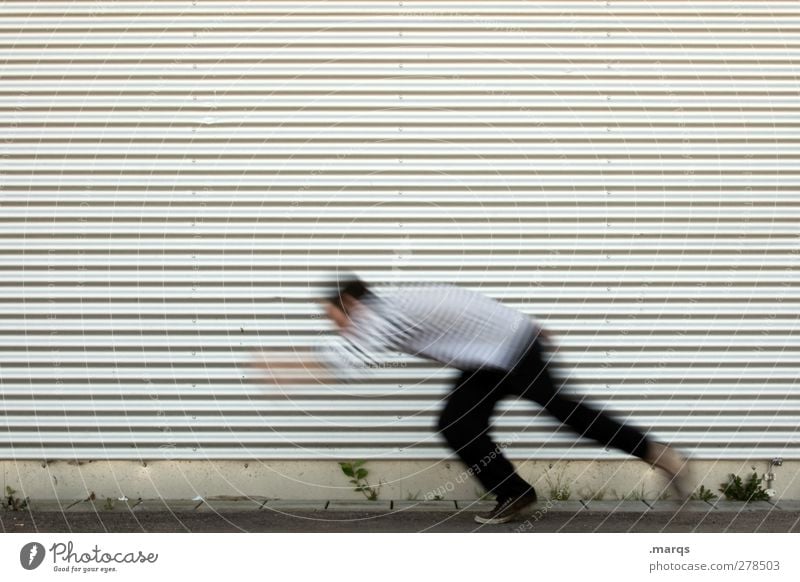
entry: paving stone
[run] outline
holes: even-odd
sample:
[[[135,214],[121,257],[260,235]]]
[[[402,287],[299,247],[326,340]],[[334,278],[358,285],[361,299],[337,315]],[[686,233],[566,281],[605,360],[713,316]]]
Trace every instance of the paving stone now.
[[[800,511],[800,500],[788,500],[778,500],[774,502],[776,504],[776,508],[780,510],[793,511]]]
[[[124,501],[113,499],[111,503],[107,504],[106,500],[101,500],[97,499],[93,501],[82,501],[73,505],[64,508],[64,512],[70,513],[77,512],[102,513],[103,512],[132,512],[134,508],[141,500],[135,499]]]
[[[775,506],[769,502],[763,501],[748,502],[723,500],[718,499],[710,502],[716,510],[721,511],[733,512],[752,511],[767,511],[774,510]]]
[[[81,500],[76,502],[62,504],[61,512],[67,512],[71,513],[76,512],[98,512],[101,510],[90,502],[85,500]]]
[[[221,497],[200,501],[184,499],[169,500],[153,499],[120,501],[115,499],[111,508],[106,508],[106,500],[85,501],[29,500],[28,507],[18,513],[44,512],[69,513],[138,512],[151,511],[187,512],[195,511],[220,513],[242,511],[272,510],[284,512],[321,510],[396,513],[402,511],[472,511],[479,512],[494,508],[496,502],[492,500],[412,500],[382,501],[334,500],[329,502],[324,500],[301,500]],[[702,513],[713,511],[733,512],[772,511],[800,511],[800,500],[793,499],[745,503],[720,499],[709,502],[694,500],[683,503],[673,500],[582,500],[552,501],[541,499],[525,511],[569,512],[574,513],[585,510],[617,513],[624,512],[640,513],[650,511],[675,513],[683,507],[683,511]]]
[[[456,500],[456,505],[459,510],[480,511],[484,511],[492,509],[496,506],[496,502],[492,500]]]
[[[326,509],[328,502],[325,500],[296,500],[274,499],[270,499],[262,506],[262,510],[275,510],[284,512],[299,511],[322,510]]]
[[[362,502],[361,501],[337,500],[332,500],[328,503],[327,510],[330,511],[378,511],[387,512],[391,511],[391,501],[370,501],[366,500]]]
[[[580,500],[586,505],[586,509],[590,511],[601,511],[619,513],[642,513],[647,511],[651,508],[643,501],[639,500],[630,501],[628,500]]]
[[[181,512],[194,511],[202,502],[198,500],[172,499],[145,499],[134,507],[134,512],[149,511]]]
[[[211,498],[205,500],[197,507],[197,511],[202,512],[211,512],[218,513],[230,511],[257,511],[262,507],[266,499],[262,498],[246,498],[232,499],[228,498],[222,499],[218,499]]]
[[[541,511],[576,512],[584,509],[584,504],[577,500],[553,501],[545,499],[539,499],[536,503],[530,506],[524,511]],[[456,500],[457,507],[461,510],[480,511],[492,510],[496,505],[496,501],[492,500]]]
[[[700,500],[690,500],[683,502],[676,500],[646,500],[645,503],[650,507],[650,511],[674,513],[681,511],[688,512],[707,513],[714,510],[714,507],[708,502]]]
[[[400,501],[392,501],[392,511],[453,511],[457,510],[455,501],[439,500],[422,501],[410,500],[404,500]]]
[[[60,513],[78,500],[39,500],[35,499],[33,500],[29,500],[27,509],[21,511],[54,512]]]
[[[539,511],[558,512],[575,513],[584,510],[585,506],[581,501],[575,500],[548,500],[541,500],[531,507],[533,511]]]

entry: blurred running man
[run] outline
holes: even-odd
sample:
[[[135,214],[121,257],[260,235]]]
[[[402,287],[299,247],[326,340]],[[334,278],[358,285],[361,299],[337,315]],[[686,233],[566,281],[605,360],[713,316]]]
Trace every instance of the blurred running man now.
[[[315,358],[283,365],[314,372],[317,381],[328,382],[325,371],[343,382],[367,379],[385,365],[381,359],[394,351],[430,359],[461,370],[447,397],[436,426],[446,442],[488,491],[496,496],[496,506],[489,512],[475,515],[478,523],[495,524],[508,522],[538,499],[534,488],[521,477],[489,435],[491,417],[497,401],[509,395],[526,398],[538,404],[582,436],[623,451],[665,471],[682,500],[688,496],[687,459],[669,446],[653,441],[637,428],[617,421],[601,411],[569,398],[558,390],[544,357],[549,335],[533,318],[482,294],[449,284],[402,284],[386,289],[373,288],[357,277],[351,276],[339,284],[322,303],[327,315],[340,330],[314,348]],[[279,367],[259,360],[257,365],[272,372]]]

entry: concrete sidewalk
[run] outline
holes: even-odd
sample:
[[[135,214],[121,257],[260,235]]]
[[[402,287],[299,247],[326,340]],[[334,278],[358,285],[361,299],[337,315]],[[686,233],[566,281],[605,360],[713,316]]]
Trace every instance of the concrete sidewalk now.
[[[558,501],[541,500],[510,523],[494,526],[481,525],[473,521],[474,513],[495,506],[491,501],[458,500],[452,501],[352,501],[333,500],[305,501],[258,498],[223,497],[192,501],[184,500],[77,501],[69,503],[32,500],[24,510],[0,512],[0,531],[9,532],[369,532],[723,532],[800,532],[800,501],[794,500],[763,502],[691,501],[681,506],[678,502],[645,500],[633,501],[592,500]]]

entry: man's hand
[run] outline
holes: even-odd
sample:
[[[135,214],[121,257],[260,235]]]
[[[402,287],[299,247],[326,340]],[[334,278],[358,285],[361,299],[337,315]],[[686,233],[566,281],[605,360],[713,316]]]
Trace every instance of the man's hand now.
[[[263,383],[276,385],[289,384],[316,383],[325,384],[330,382],[330,375],[325,367],[307,353],[301,354],[295,354],[295,359],[279,359],[265,351],[252,351],[252,357],[248,366],[256,369],[260,372],[259,379]]]
[[[539,336],[552,348],[556,348],[555,340],[554,341],[550,332],[544,328],[540,326],[539,329]]]

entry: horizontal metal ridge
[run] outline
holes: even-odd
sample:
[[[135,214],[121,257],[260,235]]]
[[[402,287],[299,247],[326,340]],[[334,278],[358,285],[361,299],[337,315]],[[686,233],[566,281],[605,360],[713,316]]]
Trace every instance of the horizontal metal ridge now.
[[[455,459],[434,424],[459,370],[408,355],[386,354],[384,369],[364,383],[325,385],[307,377],[294,385],[267,385],[248,364],[256,349],[279,357],[307,350],[333,331],[316,303],[332,270],[347,267],[371,282],[447,282],[473,288],[531,316],[553,333],[556,349],[544,352],[554,380],[565,392],[633,423],[699,459],[800,458],[798,373],[800,358],[800,230],[800,6],[797,2],[508,0],[503,2],[263,1],[244,2],[0,2],[0,123],[0,458],[52,460],[387,459]],[[579,438],[531,401],[509,397],[495,407],[495,437],[512,441],[506,452],[513,459],[626,459],[628,455]]]

